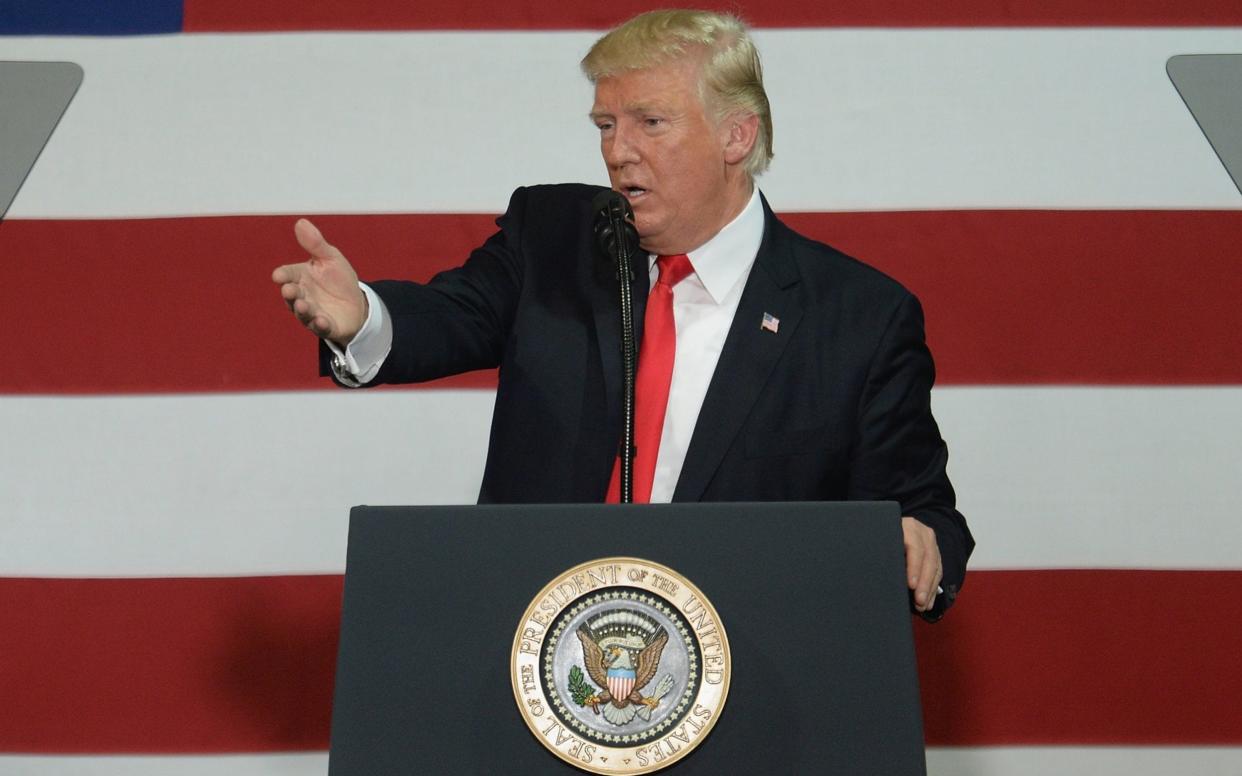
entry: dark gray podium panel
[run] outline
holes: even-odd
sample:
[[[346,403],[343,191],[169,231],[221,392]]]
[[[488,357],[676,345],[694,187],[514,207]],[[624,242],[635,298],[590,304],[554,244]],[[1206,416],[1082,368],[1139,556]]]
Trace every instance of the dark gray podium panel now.
[[[330,776],[385,776],[389,774],[582,774],[547,751],[527,728],[516,707],[508,673],[512,641],[523,612],[546,583],[572,566],[606,556],[634,556],[669,566],[697,585],[716,607],[733,651],[730,694],[714,729],[692,754],[661,772],[676,776],[746,774],[924,774],[921,715],[898,510],[894,503],[765,504],[605,506],[357,507],[352,511],[331,739]]]

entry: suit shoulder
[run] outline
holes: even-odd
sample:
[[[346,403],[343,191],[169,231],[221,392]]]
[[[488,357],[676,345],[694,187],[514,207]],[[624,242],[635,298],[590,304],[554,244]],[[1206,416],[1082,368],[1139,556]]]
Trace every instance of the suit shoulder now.
[[[591,200],[603,187],[574,183],[536,185],[519,187],[513,192],[506,210],[497,220],[497,224],[506,231],[528,232],[541,235],[558,234],[565,228],[575,232],[590,222]]]
[[[596,194],[606,188],[602,186],[578,183],[559,183],[555,184],[540,184],[520,187],[514,191],[511,200],[511,205],[520,199],[542,207],[552,206],[556,203],[562,203],[566,206],[582,203],[589,203]]]
[[[883,299],[898,303],[915,297],[904,285],[889,275],[869,264],[845,253],[832,246],[800,234],[774,218],[775,229],[782,234],[789,247],[803,280],[814,288],[824,291],[843,291],[852,296],[875,300]]]

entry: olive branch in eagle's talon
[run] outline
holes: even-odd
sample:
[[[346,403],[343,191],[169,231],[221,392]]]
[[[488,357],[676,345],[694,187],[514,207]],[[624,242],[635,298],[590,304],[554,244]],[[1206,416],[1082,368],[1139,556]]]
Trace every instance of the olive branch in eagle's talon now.
[[[570,670],[568,687],[573,701],[581,707],[590,705],[595,713],[599,714],[599,704],[608,701],[600,696],[595,688],[585,681],[582,669],[575,665]]]

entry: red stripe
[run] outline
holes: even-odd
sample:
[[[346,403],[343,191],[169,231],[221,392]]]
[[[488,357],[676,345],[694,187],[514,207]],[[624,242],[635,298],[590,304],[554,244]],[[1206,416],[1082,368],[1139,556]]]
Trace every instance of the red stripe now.
[[[0,579],[0,695],[9,713],[0,718],[0,752],[48,753],[290,751],[326,748],[342,583],[337,575],[214,579],[137,579],[111,580]],[[1061,571],[975,571],[956,609],[940,625],[915,624],[929,746],[1028,744],[1242,744],[1242,660],[1242,571]]]
[[[1238,273],[1236,246],[1242,245],[1242,211],[1125,211],[928,211],[892,213],[793,214],[784,218],[793,228],[864,259],[900,280],[924,301],[928,334],[941,384],[1242,384],[1242,317],[1242,273]]]
[[[928,745],[1086,744],[1201,745],[1242,743],[1242,626],[1242,571],[1154,571],[1062,570],[977,572],[972,575],[958,607],[936,627],[918,623],[916,630]]]
[[[0,223],[0,256],[4,256],[10,292],[0,312],[0,321],[11,331],[33,332],[14,347],[14,369],[0,371],[0,394],[214,392],[330,388],[332,384],[318,376],[315,340],[291,318],[269,276],[276,265],[305,259],[292,236],[292,216],[123,220],[7,221]],[[373,277],[400,277],[423,280],[459,261],[494,229],[494,216],[387,216],[316,217],[316,221]],[[477,372],[427,385],[494,388],[495,372]]]
[[[404,0],[372,0],[364,4],[339,0],[271,0],[262,4],[243,0],[185,0],[184,29],[189,32],[296,30],[415,30],[470,29],[524,30],[605,29],[633,15],[660,5],[642,0],[623,0],[602,5],[583,3],[515,3],[498,0],[460,4],[451,0],[425,0],[415,3]],[[1087,4],[1078,0],[963,0],[951,3],[931,3],[920,0],[852,0],[830,3],[796,0],[768,3],[751,0],[730,3],[727,7],[758,27],[842,27],[1177,26],[1214,26],[1242,24],[1242,7],[1231,0],[1206,0],[1183,4],[1149,0],[1096,0]]]
[[[1242,384],[1242,283],[1233,246],[1242,245],[1242,211],[1225,211],[945,211],[793,214],[786,217],[791,226],[866,259],[904,282],[923,299],[941,384]],[[90,393],[236,391],[320,388],[312,339],[289,316],[268,276],[274,264],[299,259],[287,215],[102,221],[10,221],[0,224],[0,254],[5,258],[8,298],[0,313],[5,331],[26,333],[5,343],[10,367],[0,371],[0,393]],[[350,256],[366,277],[426,278],[458,261],[494,229],[490,215],[424,215],[317,216],[324,232]],[[453,385],[494,387],[494,372],[455,377]]]
[[[0,716],[0,751],[38,753],[156,753],[305,750],[327,748],[342,585],[340,575],[250,578],[184,579],[0,579],[0,694],[7,712]]]

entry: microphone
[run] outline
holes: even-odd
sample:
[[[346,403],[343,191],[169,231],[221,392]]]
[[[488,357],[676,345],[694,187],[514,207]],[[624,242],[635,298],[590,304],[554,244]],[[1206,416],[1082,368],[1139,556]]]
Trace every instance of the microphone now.
[[[629,261],[638,245],[638,237],[637,230],[633,222],[634,215],[628,201],[618,192],[611,190],[605,190],[596,195],[592,201],[591,208],[594,215],[594,234],[597,248],[604,259],[618,268],[618,278],[633,279],[633,274],[629,266]],[[626,270],[625,274],[621,273],[622,268]]]
[[[633,221],[633,212],[627,200],[618,192],[606,189],[594,197],[591,205],[594,216],[594,235],[597,248],[607,263],[615,264],[620,304],[623,401],[622,436],[618,451],[619,465],[619,503],[632,503],[633,462],[636,451],[634,445],[634,413],[637,346],[635,340],[633,312],[633,299],[631,258],[638,248],[638,233]]]

